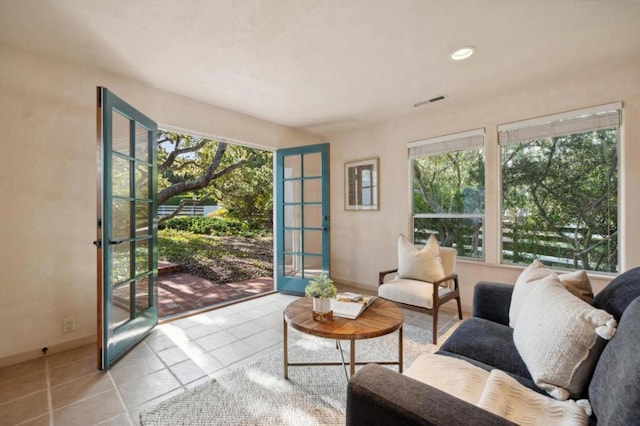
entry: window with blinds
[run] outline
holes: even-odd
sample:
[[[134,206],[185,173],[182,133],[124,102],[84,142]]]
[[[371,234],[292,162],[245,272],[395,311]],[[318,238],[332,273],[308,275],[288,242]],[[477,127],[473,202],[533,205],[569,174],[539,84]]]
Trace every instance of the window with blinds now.
[[[458,256],[480,260],[484,259],[483,242],[483,231],[485,204],[484,158],[484,129],[470,131],[408,143],[408,151],[412,175],[412,214],[414,237],[415,243],[425,243],[431,234],[435,234],[442,246],[455,247],[458,252]]]
[[[619,130],[621,118],[621,102],[498,126],[498,133],[502,159],[502,220],[502,263],[528,264],[535,258],[552,267],[612,272],[618,272],[618,160],[617,155]]]

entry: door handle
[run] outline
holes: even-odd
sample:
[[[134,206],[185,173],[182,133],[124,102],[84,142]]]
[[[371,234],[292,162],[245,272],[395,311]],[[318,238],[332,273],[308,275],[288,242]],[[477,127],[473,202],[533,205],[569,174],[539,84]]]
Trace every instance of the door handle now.
[[[116,245],[121,244],[125,241],[121,240],[109,240],[109,244],[112,245]]]

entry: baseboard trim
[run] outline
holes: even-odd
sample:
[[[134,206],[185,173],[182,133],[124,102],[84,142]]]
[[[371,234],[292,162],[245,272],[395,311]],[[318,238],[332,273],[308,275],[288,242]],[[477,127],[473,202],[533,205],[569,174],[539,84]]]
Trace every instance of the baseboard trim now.
[[[57,353],[94,343],[97,341],[96,336],[94,335],[67,341],[49,346],[47,346],[47,355],[51,355]],[[0,358],[0,368],[3,367],[29,361],[46,356],[42,354],[42,348],[32,349],[21,353]]]

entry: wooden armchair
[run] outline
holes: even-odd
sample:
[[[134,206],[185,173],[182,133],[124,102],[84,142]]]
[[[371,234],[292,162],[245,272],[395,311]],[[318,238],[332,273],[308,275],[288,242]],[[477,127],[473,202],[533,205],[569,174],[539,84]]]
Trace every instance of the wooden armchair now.
[[[454,299],[457,301],[458,315],[462,320],[462,314],[458,280],[458,276],[454,272],[457,255],[457,251],[453,248],[441,247],[440,252],[442,263],[446,276],[438,281],[430,282],[395,277],[391,280],[384,282],[385,277],[390,274],[396,273],[398,269],[379,272],[378,296],[395,302],[404,308],[429,313],[433,318],[433,344],[437,344],[438,312],[441,305]]]

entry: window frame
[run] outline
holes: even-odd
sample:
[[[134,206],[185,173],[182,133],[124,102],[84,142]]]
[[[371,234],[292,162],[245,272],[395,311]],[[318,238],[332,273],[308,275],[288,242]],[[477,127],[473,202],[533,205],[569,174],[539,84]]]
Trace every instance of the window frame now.
[[[485,262],[486,256],[486,239],[483,232],[486,227],[486,162],[485,127],[468,131],[415,141],[408,144],[409,176],[410,209],[411,231],[411,238],[415,243],[415,219],[479,219],[482,224],[483,234],[481,252],[481,256],[477,257],[458,255],[459,258],[476,262]],[[415,213],[415,207],[413,190],[415,180],[414,163],[415,159],[472,149],[476,149],[482,152],[485,171],[484,193],[485,204],[482,213]]]
[[[499,202],[497,214],[499,235],[498,240],[498,253],[500,265],[509,266],[526,266],[528,263],[514,262],[505,260],[504,254],[505,250],[504,217],[505,209],[503,163],[504,148],[510,145],[521,144],[543,139],[581,134],[596,131],[612,129],[616,129],[617,181],[616,187],[617,211],[616,220],[618,231],[617,239],[618,249],[615,267],[619,272],[621,265],[621,254],[620,249],[622,233],[620,233],[622,200],[620,196],[621,168],[620,150],[622,118],[622,102],[608,104],[539,117],[506,124],[498,126],[498,180],[499,184],[498,195]],[[583,265],[588,273],[597,273],[606,274],[610,272],[600,270],[590,269],[590,265]],[[554,264],[554,269],[575,270],[569,266],[565,268]],[[546,254],[534,254],[535,259]]]

